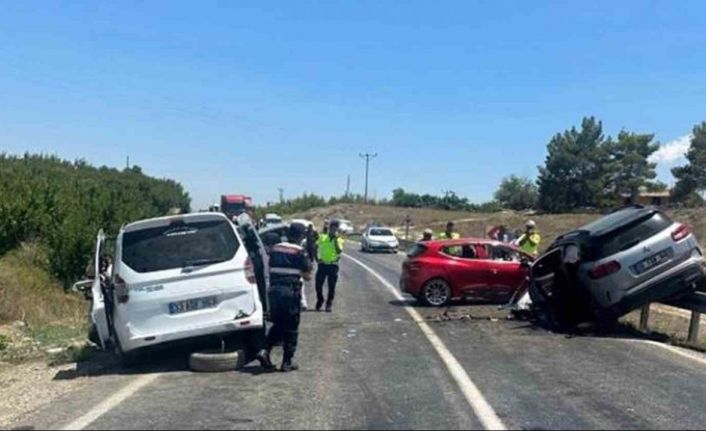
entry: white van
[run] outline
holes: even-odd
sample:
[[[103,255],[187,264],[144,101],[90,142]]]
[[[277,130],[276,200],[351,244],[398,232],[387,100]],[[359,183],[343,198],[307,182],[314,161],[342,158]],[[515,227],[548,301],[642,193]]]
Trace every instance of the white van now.
[[[91,316],[102,348],[112,346],[125,362],[131,362],[133,354],[143,348],[179,340],[244,331],[246,336],[262,337],[263,319],[263,305],[261,300],[266,290],[266,261],[263,247],[248,218],[235,226],[221,213],[198,213],[139,221],[123,227],[116,238],[112,269],[102,277],[96,277],[91,288],[92,305]],[[105,236],[100,232],[98,238],[95,259],[95,274],[100,274],[99,261],[104,254]]]

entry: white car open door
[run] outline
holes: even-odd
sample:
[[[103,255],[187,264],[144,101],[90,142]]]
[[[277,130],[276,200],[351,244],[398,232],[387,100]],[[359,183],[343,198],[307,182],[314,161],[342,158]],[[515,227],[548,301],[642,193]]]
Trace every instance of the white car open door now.
[[[269,313],[268,293],[270,287],[269,272],[269,257],[266,249],[251,218],[246,214],[242,214],[237,219],[237,224],[240,235],[252,263],[255,273],[260,300],[264,311]]]
[[[98,233],[96,240],[96,246],[93,265],[94,264],[93,272],[94,276],[92,287],[91,319],[97,331],[102,349],[106,349],[110,336],[106,306],[105,302],[103,284],[110,282],[106,277],[106,274],[101,274],[101,258],[106,238],[102,228]]]

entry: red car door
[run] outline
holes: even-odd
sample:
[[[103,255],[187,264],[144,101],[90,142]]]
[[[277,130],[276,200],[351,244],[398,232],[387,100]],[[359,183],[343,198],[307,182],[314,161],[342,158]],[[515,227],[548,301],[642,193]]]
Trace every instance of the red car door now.
[[[527,271],[521,264],[522,253],[504,246],[496,246],[490,245],[487,249],[489,253],[488,260],[488,265],[489,271],[492,277],[492,286],[498,300],[504,300],[509,299],[516,289],[522,285],[525,279]]]
[[[461,246],[453,246],[442,249],[441,252],[446,258],[445,272],[453,290],[454,297],[471,297],[476,298],[483,297],[485,288],[489,282],[490,274],[488,270],[487,261],[479,259],[479,255],[476,244],[469,243]]]

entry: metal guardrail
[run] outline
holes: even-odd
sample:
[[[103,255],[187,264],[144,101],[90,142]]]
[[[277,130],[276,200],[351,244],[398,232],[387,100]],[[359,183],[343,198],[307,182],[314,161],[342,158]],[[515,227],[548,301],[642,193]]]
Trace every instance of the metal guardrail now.
[[[706,312],[706,293],[702,292],[695,292],[691,294],[675,300],[665,301],[661,303],[674,307],[690,311],[691,313],[687,342],[691,344],[697,344],[699,337],[701,314]],[[639,329],[646,332],[649,328],[650,303],[642,308],[641,312]]]

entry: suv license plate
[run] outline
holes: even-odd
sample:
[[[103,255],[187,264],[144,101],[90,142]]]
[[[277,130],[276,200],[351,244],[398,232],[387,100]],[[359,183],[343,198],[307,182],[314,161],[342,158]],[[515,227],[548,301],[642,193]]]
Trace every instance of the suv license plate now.
[[[214,308],[217,304],[217,297],[207,297],[203,298],[199,298],[188,300],[169,303],[169,313],[172,315],[185,313],[198,310],[210,308]]]
[[[634,265],[633,268],[634,272],[639,275],[669,260],[672,256],[673,252],[671,248],[661,251],[661,252],[646,259]]]

